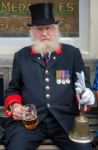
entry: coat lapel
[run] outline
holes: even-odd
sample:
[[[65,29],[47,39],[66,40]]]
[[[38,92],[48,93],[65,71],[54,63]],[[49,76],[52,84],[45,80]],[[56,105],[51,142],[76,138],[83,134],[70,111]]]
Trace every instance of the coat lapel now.
[[[62,56],[62,54],[58,55],[55,53],[53,53],[53,55],[52,53],[48,64],[47,65],[47,69],[49,69],[54,66],[57,62],[61,60]]]
[[[47,67],[46,66],[41,56],[39,55],[33,55],[32,57],[33,61],[37,62],[38,63],[43,67]]]
[[[47,65],[46,67],[46,63],[45,65],[43,58],[42,59],[41,55],[37,54],[36,55],[32,55],[33,62],[34,61],[38,63],[43,67],[46,68],[47,67],[47,69],[49,69],[55,65],[58,61],[60,61],[63,55],[63,53],[59,54],[56,54],[56,52],[53,52],[51,55],[48,63]]]

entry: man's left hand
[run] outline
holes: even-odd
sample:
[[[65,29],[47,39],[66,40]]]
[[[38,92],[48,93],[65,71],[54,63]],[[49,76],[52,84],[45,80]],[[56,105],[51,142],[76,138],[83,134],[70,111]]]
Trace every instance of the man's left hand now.
[[[95,101],[95,98],[93,93],[89,88],[85,88],[85,90],[84,90],[79,82],[76,82],[75,84],[76,88],[75,89],[77,94],[79,94],[81,98],[80,99],[80,104],[89,105],[93,105]]]
[[[89,88],[85,88],[85,90],[81,96],[81,98],[80,103],[83,104],[89,105],[93,105],[95,101],[95,98],[93,93]]]

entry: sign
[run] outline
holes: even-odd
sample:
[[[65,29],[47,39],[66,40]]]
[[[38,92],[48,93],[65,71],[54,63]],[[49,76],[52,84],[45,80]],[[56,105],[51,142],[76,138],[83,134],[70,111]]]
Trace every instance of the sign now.
[[[26,24],[31,22],[31,18],[29,10],[29,5],[34,3],[38,3],[45,2],[45,0],[40,0],[37,2],[35,1],[37,0],[0,0],[0,37],[28,37],[29,33],[29,28]],[[79,0],[49,0],[46,2],[52,2],[54,5],[54,13],[56,20],[59,20],[59,25],[62,37],[78,37],[79,35]],[[39,9],[39,13],[41,13]]]

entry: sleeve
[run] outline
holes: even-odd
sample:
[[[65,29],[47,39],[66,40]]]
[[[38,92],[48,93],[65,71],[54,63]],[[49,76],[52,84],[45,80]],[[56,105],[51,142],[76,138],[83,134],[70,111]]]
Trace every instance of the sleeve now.
[[[22,83],[21,78],[20,72],[19,55],[18,57],[17,52],[14,56],[13,65],[12,74],[12,78],[9,84],[9,86],[7,90],[5,92],[5,101],[4,99],[5,111],[6,115],[10,117],[12,116],[11,112],[8,111],[8,106],[13,103],[20,103],[20,104],[22,103],[21,92],[21,83],[22,85],[21,81]]]
[[[78,50],[78,47],[74,53],[74,65],[73,69],[74,67],[73,72],[73,81],[74,79],[73,83],[74,85],[73,86],[75,90],[75,83],[78,79],[77,80],[76,72],[77,72],[81,73],[79,72],[83,71],[85,76],[85,81],[86,87],[90,88],[91,89],[90,81],[88,75],[86,71],[86,68],[82,57],[82,53],[81,55],[79,48]],[[84,110],[86,112],[87,112],[91,110],[91,105],[87,105],[86,111]],[[77,103],[78,101],[76,97]],[[75,94],[76,96],[76,91]]]
[[[93,87],[92,87],[94,91],[97,91],[98,89],[98,63],[97,61],[96,66],[95,77],[94,78]]]
[[[86,87],[91,88],[89,77],[89,76],[86,70],[85,64],[82,57],[82,53],[81,55],[79,48],[78,50],[78,47],[74,53],[74,65],[73,69],[74,67],[73,72],[73,74],[74,84],[77,80],[76,72],[80,72],[79,73],[82,71],[83,71],[85,75],[85,79]]]

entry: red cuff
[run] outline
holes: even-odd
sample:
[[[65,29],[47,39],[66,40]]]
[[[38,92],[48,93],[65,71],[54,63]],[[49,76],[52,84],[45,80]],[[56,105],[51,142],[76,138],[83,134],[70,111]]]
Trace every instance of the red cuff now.
[[[12,103],[17,103],[21,104],[22,103],[22,99],[20,95],[16,94],[15,95],[11,95],[6,98],[5,101],[4,106],[5,104],[5,112],[8,117],[11,117],[12,116],[12,112],[9,112],[8,110],[8,106]]]

